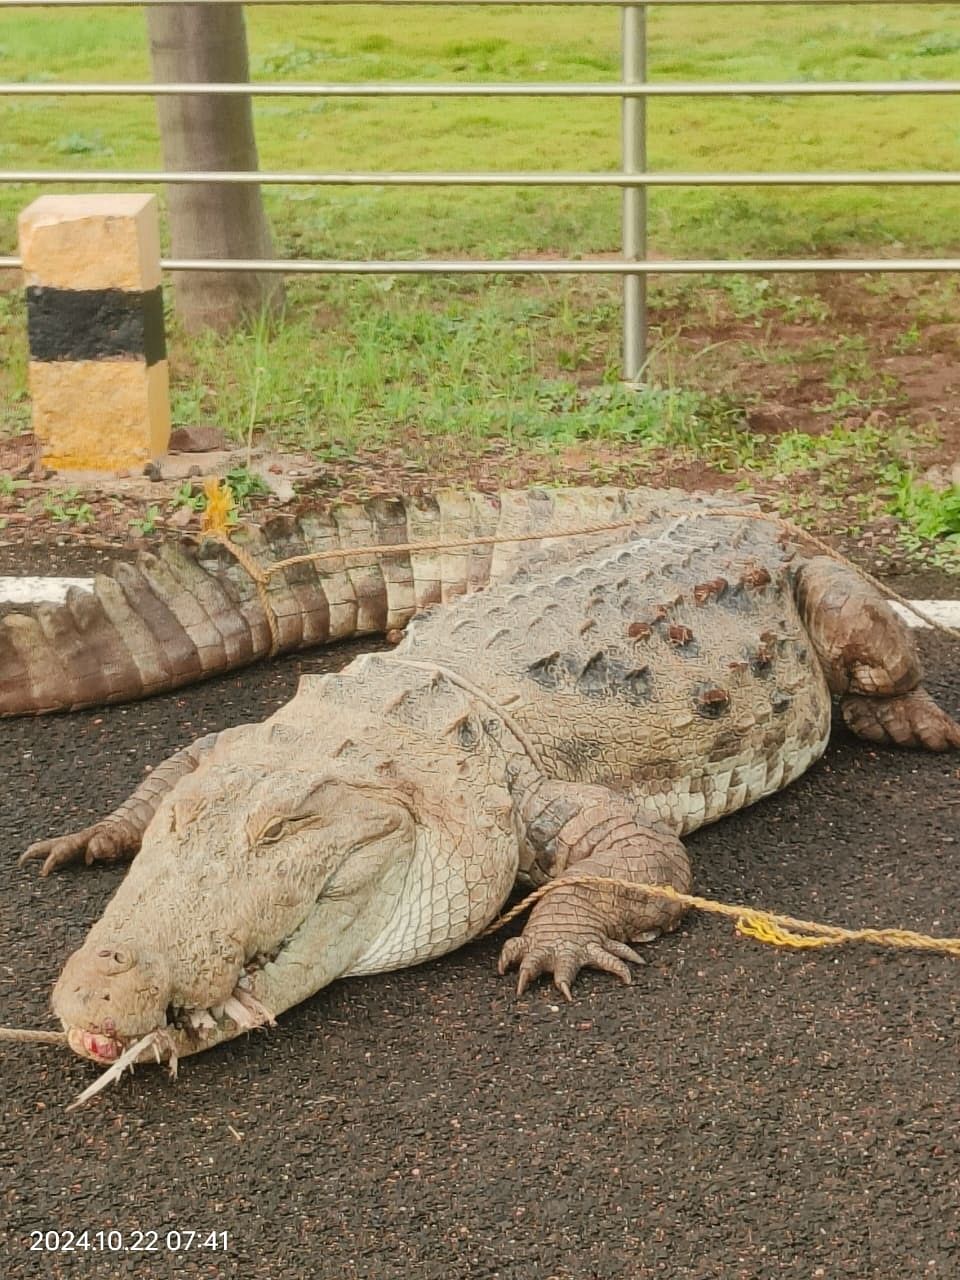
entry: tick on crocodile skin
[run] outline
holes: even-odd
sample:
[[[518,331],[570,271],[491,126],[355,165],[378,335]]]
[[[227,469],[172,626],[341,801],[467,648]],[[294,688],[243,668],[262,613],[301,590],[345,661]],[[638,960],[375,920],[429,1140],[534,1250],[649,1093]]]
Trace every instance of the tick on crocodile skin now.
[[[728,587],[728,580],[722,577],[718,577],[709,581],[696,585],[693,589],[693,597],[696,604],[700,607],[712,599],[720,597]]]
[[[753,565],[747,567],[741,575],[740,581],[745,587],[758,589],[769,585],[771,581],[771,576],[768,570],[762,565]]]
[[[694,689],[694,698],[695,708],[698,714],[706,718],[717,718],[725,713],[729,709],[730,701],[730,694],[724,689],[716,686],[700,685]]]

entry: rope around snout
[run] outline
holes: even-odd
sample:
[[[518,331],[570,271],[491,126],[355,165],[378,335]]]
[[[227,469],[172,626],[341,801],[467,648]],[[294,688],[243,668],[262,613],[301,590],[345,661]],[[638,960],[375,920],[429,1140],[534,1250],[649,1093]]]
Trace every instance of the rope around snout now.
[[[513,535],[477,535],[462,539],[390,544],[373,544],[324,550],[288,557],[263,566],[240,545],[231,539],[229,520],[235,504],[229,485],[211,477],[203,485],[208,502],[200,527],[204,535],[228,549],[253,582],[271,635],[270,656],[276,655],[280,646],[279,621],[269,597],[269,578],[292,566],[351,556],[450,550],[587,536],[629,529],[647,522],[636,518],[559,530]],[[777,515],[753,509],[707,506],[694,514],[724,516],[767,521],[776,524],[793,539],[807,542],[829,557],[851,568],[884,595],[900,604],[932,628],[955,639],[960,639],[960,630],[933,618],[890,587],[855,564],[818,537]],[[659,512],[657,518],[692,514],[688,511]]]
[[[38,1030],[34,1031],[0,1027],[0,1041],[8,1041],[26,1043],[39,1043],[63,1045],[67,1045],[67,1036],[65,1032],[45,1031]]]
[[[680,905],[733,919],[738,935],[769,945],[799,949],[810,949],[859,942],[895,949],[928,951],[960,958],[960,937],[938,937],[897,928],[871,928],[851,929],[739,905],[733,905],[681,892],[668,885],[641,883],[609,877],[572,875],[553,880],[540,887],[498,918],[478,936],[485,937],[498,931],[533,906],[542,898],[562,887],[578,884],[611,887],[647,897],[664,899]]]

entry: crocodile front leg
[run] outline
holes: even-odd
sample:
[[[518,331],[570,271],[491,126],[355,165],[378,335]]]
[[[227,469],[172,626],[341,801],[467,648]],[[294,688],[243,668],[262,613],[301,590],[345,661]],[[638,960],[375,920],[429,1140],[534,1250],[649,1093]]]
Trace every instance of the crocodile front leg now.
[[[651,820],[626,797],[604,787],[542,780],[521,797],[514,807],[522,850],[521,867],[534,880],[556,879],[559,884],[536,903],[522,936],[508,940],[500,953],[499,973],[519,965],[518,995],[537,977],[548,972],[565,999],[571,1000],[571,986],[581,968],[589,966],[612,973],[626,983],[632,981],[628,962],[641,963],[641,958],[629,944],[648,941],[677,927],[684,911],[681,906],[630,888],[630,884],[664,884],[686,893],[692,884],[688,855],[676,835]],[[610,886],[575,882],[588,877],[610,879]]]
[[[853,733],[870,742],[925,749],[938,752],[960,747],[960,725],[938,706],[921,684],[922,671],[914,640],[881,593],[850,566],[822,556],[805,561],[797,576],[797,600],[806,626],[825,671],[832,694],[839,695],[842,716]]]
[[[206,735],[158,765],[125,802],[105,818],[89,827],[67,835],[40,840],[30,845],[18,860],[20,865],[32,860],[44,860],[39,874],[45,878],[53,871],[83,858],[84,863],[130,861],[138,852],[145,831],[161,802],[182,777],[194,771],[220,741],[237,730]]]

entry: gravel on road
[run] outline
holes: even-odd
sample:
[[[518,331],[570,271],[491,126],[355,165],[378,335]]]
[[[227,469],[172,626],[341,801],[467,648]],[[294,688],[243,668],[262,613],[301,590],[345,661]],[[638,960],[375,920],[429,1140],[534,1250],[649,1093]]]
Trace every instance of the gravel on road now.
[[[0,1153],[4,1190],[2,1277],[341,1277],[345,1280],[639,1280],[656,1277],[903,1279],[960,1276],[960,1070],[958,1066],[958,961],[939,955],[850,948],[791,953],[736,938],[728,921],[694,914],[677,934],[650,947],[631,988],[598,973],[582,975],[570,1006],[543,984],[516,998],[513,981],[496,976],[497,937],[416,969],[336,983],[263,1031],[183,1062],[179,1081],[146,1067],[74,1113],[64,1109],[97,1072],[62,1048],[4,1045]],[[869,749],[839,730],[825,759],[789,790],[689,838],[698,893],[847,925],[889,925],[960,936],[960,758]],[[15,859],[30,840],[87,824],[120,803],[153,764],[203,733],[269,714],[293,693],[299,673],[342,666],[357,647],[279,660],[165,697],[100,711],[0,723],[0,846],[6,869],[0,912],[0,1024],[51,1027],[47,996],[59,970],[122,877],[120,869],[74,870],[44,881]],[[960,714],[960,645],[926,632],[919,637],[936,697]],[[927,580],[914,594],[957,594]],[[93,1247],[64,1248],[82,1230]]]

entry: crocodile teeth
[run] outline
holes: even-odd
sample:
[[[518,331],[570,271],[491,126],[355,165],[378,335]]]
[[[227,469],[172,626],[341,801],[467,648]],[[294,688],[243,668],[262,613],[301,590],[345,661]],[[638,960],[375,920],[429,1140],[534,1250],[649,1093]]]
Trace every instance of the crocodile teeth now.
[[[242,990],[235,990],[234,998],[258,1020],[257,1025],[265,1025],[276,1026],[276,1019],[272,1012],[249,992]]]
[[[152,1031],[129,1047],[121,1056],[71,1103],[67,1106],[66,1111],[73,1110],[103,1090],[112,1082],[120,1079],[126,1069],[138,1061],[142,1053],[151,1049],[156,1051],[159,1031]]]
[[[223,1005],[224,1012],[243,1030],[249,1030],[266,1024],[275,1026],[275,1019],[272,1013],[249,993],[238,987]]]
[[[224,1013],[229,1017],[243,1030],[249,1030],[256,1026],[257,1022],[239,1000],[232,996],[227,998],[223,1005]]]

